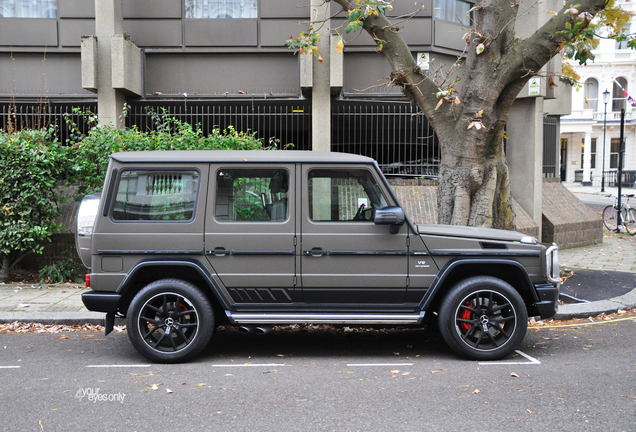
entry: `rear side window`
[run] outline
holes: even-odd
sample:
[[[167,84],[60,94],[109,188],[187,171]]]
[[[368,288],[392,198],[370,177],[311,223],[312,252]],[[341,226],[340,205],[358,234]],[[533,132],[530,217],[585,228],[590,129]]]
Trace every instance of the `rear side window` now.
[[[197,193],[199,184],[199,172],[192,170],[176,171],[155,171],[149,170],[129,171],[122,171],[117,189],[112,216],[115,221],[189,221],[193,219]]]

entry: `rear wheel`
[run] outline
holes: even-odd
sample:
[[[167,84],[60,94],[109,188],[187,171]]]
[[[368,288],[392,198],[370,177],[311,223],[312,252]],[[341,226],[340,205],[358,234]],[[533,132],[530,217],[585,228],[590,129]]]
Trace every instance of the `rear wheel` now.
[[[610,205],[605,208],[603,212],[603,218],[602,216],[604,226],[610,231],[616,231],[618,223],[617,216],[618,216],[614,206]]]
[[[203,350],[211,338],[214,326],[214,317],[212,308],[206,296],[193,285],[185,281],[174,279],[163,279],[152,283],[143,288],[134,298],[128,310],[127,318],[128,334],[130,341],[140,354],[154,362],[173,363],[188,360],[194,357]]]
[[[631,235],[635,235],[636,233],[636,210],[630,208],[627,212],[625,216],[624,225],[627,232]]]
[[[439,319],[439,327],[444,340],[455,352],[464,357],[476,360],[495,360],[503,358],[511,353],[519,346],[526,334],[528,317],[525,303],[519,294],[511,285],[497,278],[485,276],[479,276],[464,280],[453,287],[441,304]]]

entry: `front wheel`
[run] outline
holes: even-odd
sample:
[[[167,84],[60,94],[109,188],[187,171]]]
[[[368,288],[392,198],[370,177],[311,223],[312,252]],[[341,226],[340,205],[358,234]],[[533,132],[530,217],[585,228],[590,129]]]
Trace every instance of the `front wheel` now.
[[[626,231],[631,235],[635,235],[636,233],[636,210],[630,208],[625,215],[624,224]]]
[[[610,231],[616,231],[618,224],[617,213],[615,207],[612,205],[606,207],[603,211],[603,218],[602,216],[604,226]]]
[[[439,329],[445,341],[455,352],[464,357],[475,360],[495,360],[504,358],[513,352],[521,343],[526,334],[528,317],[525,304],[519,293],[511,285],[497,278],[486,276],[477,276],[460,282],[452,288],[442,303],[439,316]]]
[[[191,359],[203,350],[211,338],[214,326],[214,315],[210,303],[204,294],[193,285],[185,281],[174,279],[162,279],[154,282],[146,286],[134,297],[128,310],[127,319],[128,335],[131,342],[140,354],[153,361],[164,363],[173,363],[185,361]]]

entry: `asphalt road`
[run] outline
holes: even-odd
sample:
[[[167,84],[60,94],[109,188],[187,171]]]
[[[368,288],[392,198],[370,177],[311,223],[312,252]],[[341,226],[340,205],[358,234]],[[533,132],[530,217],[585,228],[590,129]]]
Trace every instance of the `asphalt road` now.
[[[448,350],[436,333],[426,330],[394,330],[367,333],[324,331],[273,332],[264,336],[242,335],[234,331],[219,331],[206,351],[192,363],[173,365],[151,364],[135,352],[124,333],[105,337],[98,333],[0,334],[0,431],[124,430],[155,431],[177,428],[181,430],[300,431],[380,431],[437,430],[506,431],[549,430],[564,431],[633,430],[636,423],[636,317],[630,316],[614,322],[530,330],[519,353],[500,363],[481,363],[459,359]]]

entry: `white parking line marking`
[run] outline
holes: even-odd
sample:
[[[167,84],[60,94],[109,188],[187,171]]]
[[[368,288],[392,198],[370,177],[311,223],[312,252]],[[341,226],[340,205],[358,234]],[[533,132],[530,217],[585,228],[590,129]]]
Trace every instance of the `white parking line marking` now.
[[[529,360],[528,362],[515,362],[511,361],[493,362],[480,362],[477,364],[482,365],[523,365],[538,364],[542,364],[539,360],[532,357],[518,350],[515,350],[515,352]]]
[[[413,363],[368,363],[366,364],[347,364],[348,367],[371,367],[378,366],[383,367],[404,366],[413,366]]]
[[[279,367],[286,366],[286,364],[213,364],[212,367]]]
[[[22,367],[20,366],[0,366],[0,369],[16,369]]]
[[[146,368],[151,366],[148,364],[135,364],[133,365],[88,365],[85,367],[90,368],[130,368],[141,367]]]

